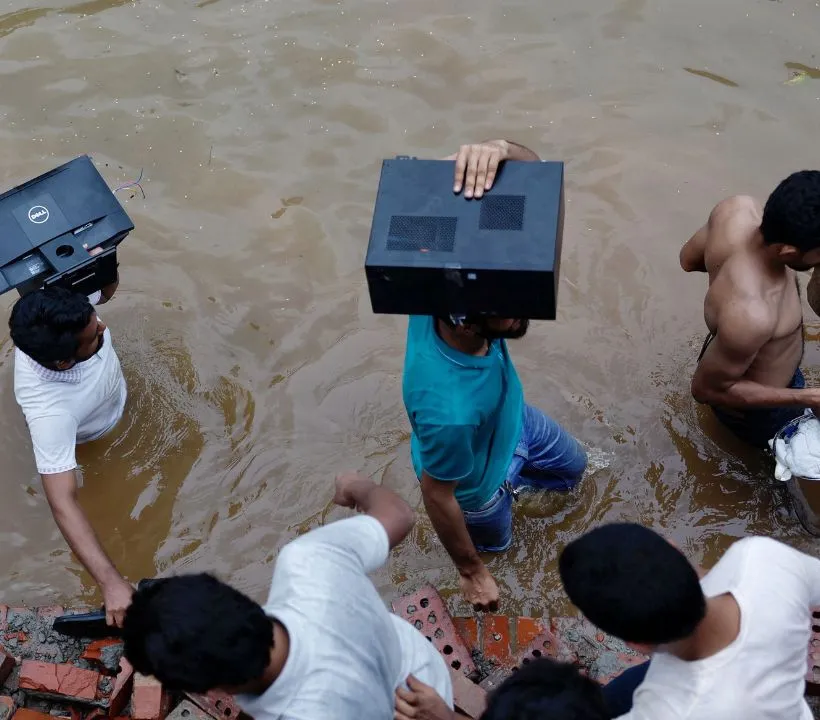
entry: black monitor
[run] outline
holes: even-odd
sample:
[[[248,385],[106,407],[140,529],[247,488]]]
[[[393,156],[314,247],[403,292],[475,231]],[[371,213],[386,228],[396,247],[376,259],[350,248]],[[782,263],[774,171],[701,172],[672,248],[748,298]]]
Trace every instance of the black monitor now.
[[[116,247],[135,226],[88,156],[82,156],[0,195],[0,294],[15,288],[22,294],[44,286],[60,285],[87,295],[113,282],[117,275]],[[91,257],[89,250],[102,246],[102,253]]]
[[[555,319],[564,212],[563,162],[503,162],[491,190],[480,199],[469,199],[452,191],[455,167],[452,161],[399,158],[383,162],[365,266],[372,307],[375,313],[414,315],[487,315],[510,318]]]

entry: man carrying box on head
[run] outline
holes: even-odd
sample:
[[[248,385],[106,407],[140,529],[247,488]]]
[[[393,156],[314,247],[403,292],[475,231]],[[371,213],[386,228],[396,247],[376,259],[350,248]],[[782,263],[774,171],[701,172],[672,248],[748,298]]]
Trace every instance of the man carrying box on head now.
[[[500,591],[478,553],[506,551],[512,541],[512,501],[519,487],[546,490],[570,490],[580,479],[586,467],[586,454],[580,443],[556,422],[541,411],[525,403],[522,388],[505,340],[523,338],[528,328],[529,318],[477,314],[410,317],[403,381],[404,404],[412,427],[411,449],[414,468],[419,478],[424,502],[434,528],[458,569],[463,596],[478,609],[495,609]],[[477,202],[491,188],[504,161],[540,161],[530,149],[505,140],[463,146],[449,160],[455,160],[454,192]]]
[[[109,301],[118,287],[118,280],[89,297],[58,287],[36,290],[21,297],[13,307],[9,322],[11,338],[15,345],[14,387],[16,400],[24,413],[31,437],[37,468],[55,520],[68,544],[102,590],[109,625],[120,625],[134,589],[116,569],[100,543],[78,500],[76,445],[98,439],[111,431],[123,415],[127,395],[126,384],[108,329],[96,312],[95,306]],[[102,250],[95,248],[89,254],[98,254]]]

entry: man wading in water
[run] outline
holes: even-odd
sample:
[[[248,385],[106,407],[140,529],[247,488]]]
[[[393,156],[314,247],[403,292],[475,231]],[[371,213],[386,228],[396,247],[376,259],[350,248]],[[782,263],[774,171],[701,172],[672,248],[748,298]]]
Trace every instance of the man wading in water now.
[[[685,244],[679,256],[683,270],[709,273],[709,285],[704,304],[705,320],[709,330],[691,386],[695,400],[710,405],[718,419],[744,441],[761,448],[788,422],[802,414],[806,407],[820,408],[820,388],[807,388],[800,367],[804,345],[801,301],[795,271],[806,271],[820,264],[820,171],[805,171],[792,174],[775,189],[762,211],[758,202],[749,196],[736,196],[723,201],[714,208],[707,223]]]

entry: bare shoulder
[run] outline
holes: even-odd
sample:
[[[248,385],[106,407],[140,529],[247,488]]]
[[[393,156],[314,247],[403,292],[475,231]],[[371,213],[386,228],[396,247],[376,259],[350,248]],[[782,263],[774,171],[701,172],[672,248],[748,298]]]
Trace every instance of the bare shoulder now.
[[[774,336],[778,320],[778,314],[761,294],[738,283],[722,282],[713,284],[708,291],[709,302],[713,310],[717,334],[725,343],[736,348],[758,349]]]
[[[711,278],[737,251],[748,248],[760,224],[761,216],[760,206],[755,198],[748,196],[734,196],[719,202],[711,212],[707,226],[708,234],[705,250],[705,263]]]

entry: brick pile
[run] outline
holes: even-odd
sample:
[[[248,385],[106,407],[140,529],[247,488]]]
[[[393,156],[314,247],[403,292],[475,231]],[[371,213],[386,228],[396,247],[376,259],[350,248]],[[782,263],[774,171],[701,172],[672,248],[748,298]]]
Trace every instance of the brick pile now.
[[[135,673],[123,655],[122,641],[115,639],[87,641],[65,637],[52,629],[54,618],[65,613],[63,608],[11,608],[0,604],[0,720],[100,720],[106,718],[146,720],[247,720],[231,697],[223,693],[177,696],[165,691],[157,680]]]
[[[466,717],[479,718],[485,706],[487,694],[522,666],[540,657],[548,657],[577,665],[584,673],[604,686],[627,669],[648,659],[630,649],[621,641],[600,631],[585,619],[578,617],[537,618],[482,614],[471,617],[451,618],[443,600],[433,586],[427,586],[392,603],[394,612],[410,622],[432,642],[449,664],[454,683],[454,697],[457,710]],[[820,650],[820,608],[816,608],[807,661],[806,689],[816,717],[820,718]]]

